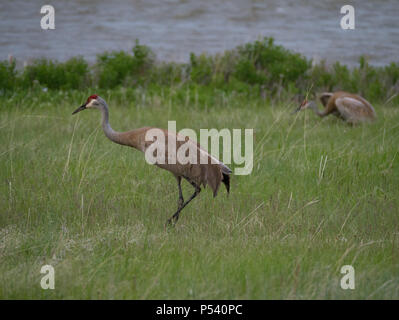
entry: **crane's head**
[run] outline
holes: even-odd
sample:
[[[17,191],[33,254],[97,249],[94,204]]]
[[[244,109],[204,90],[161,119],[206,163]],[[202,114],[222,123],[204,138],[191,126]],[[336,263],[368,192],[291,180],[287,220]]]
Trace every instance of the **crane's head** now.
[[[75,110],[72,114],[75,114],[86,109],[94,108],[98,108],[104,105],[104,100],[100,97],[99,96],[94,94],[94,95],[89,96],[86,102],[81,106]]]
[[[296,112],[300,111],[307,109],[310,105],[311,106],[312,101],[308,101],[308,99],[304,99],[297,109],[291,114],[293,114],[298,113]]]

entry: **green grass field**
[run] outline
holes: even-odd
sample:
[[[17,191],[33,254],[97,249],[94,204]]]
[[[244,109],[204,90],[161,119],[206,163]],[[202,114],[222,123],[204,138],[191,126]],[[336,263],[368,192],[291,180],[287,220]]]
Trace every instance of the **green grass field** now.
[[[320,119],[310,112],[289,115],[295,104],[271,105],[261,100],[253,102],[227,95],[212,107],[199,104],[175,103],[163,95],[142,96],[137,103],[116,99],[109,93],[96,92],[106,99],[110,107],[110,122],[115,130],[122,131],[149,125],[167,128],[167,120],[176,120],[178,130],[188,127],[197,131],[201,128],[254,128],[254,170],[249,176],[232,176],[230,196],[222,187],[214,200],[208,187],[184,210],[175,228],[165,231],[164,223],[177,207],[178,190],[174,177],[168,172],[147,164],[141,152],[109,142],[101,130],[99,112],[91,110],[72,117],[70,113],[84,101],[84,95],[56,99],[32,97],[26,102],[3,99],[0,111],[0,299],[325,299],[399,299],[399,106],[374,106],[379,117],[375,123],[353,127],[333,117]],[[55,267],[55,290],[42,290],[40,269],[45,263]],[[342,290],[340,284],[342,265],[352,265],[355,269],[355,290]],[[185,197],[192,193],[192,186],[183,182]]]

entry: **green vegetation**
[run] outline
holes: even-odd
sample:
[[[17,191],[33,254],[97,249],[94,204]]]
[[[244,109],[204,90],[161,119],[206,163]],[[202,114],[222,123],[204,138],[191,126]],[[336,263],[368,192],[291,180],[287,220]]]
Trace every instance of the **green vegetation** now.
[[[198,85],[179,90],[154,86],[98,91],[109,102],[111,123],[117,131],[148,125],[166,127],[169,119],[177,120],[178,130],[189,126],[199,132],[199,128],[255,128],[254,170],[250,176],[233,176],[230,197],[223,188],[215,199],[207,188],[183,212],[175,228],[165,232],[164,223],[177,207],[177,189],[174,177],[168,172],[147,164],[142,153],[109,142],[99,127],[100,113],[88,110],[71,117],[71,113],[92,91],[47,91],[33,89],[0,99],[0,298],[39,298],[228,299],[310,299],[399,298],[399,218],[399,182],[398,131],[399,111],[396,105],[375,105],[379,120],[372,124],[352,127],[333,117],[319,119],[310,112],[288,115],[295,105],[288,103],[273,105],[265,99]],[[353,265],[356,272],[356,290],[340,289],[340,267],[347,264]],[[55,290],[42,290],[40,269],[46,263],[55,267]],[[186,197],[193,191],[185,182],[183,186]]]
[[[311,87],[313,92],[344,90],[361,94],[374,103],[378,102],[383,103],[387,101],[399,102],[399,64],[394,62],[384,67],[377,67],[369,65],[365,57],[359,57],[359,67],[351,69],[339,62],[329,67],[323,62],[312,66],[311,61],[300,55],[275,44],[272,38],[265,38],[213,56],[205,54],[197,55],[191,53],[189,63],[160,62],[156,60],[155,55],[149,47],[142,45],[137,41],[131,52],[108,52],[98,55],[96,63],[91,66],[82,58],[73,58],[65,62],[50,61],[41,59],[34,62],[22,70],[15,71],[15,63],[0,62],[0,95],[9,95],[13,92],[37,87],[57,90],[98,88],[103,89],[111,89],[116,87],[143,88],[158,86],[174,87],[178,89],[185,89],[199,86],[204,89],[217,89],[227,93],[233,92],[280,101],[281,97],[302,95]]]
[[[41,86],[50,89],[81,89],[85,87],[88,82],[89,78],[88,74],[89,70],[88,65],[83,58],[73,58],[64,63],[58,63],[42,59],[36,61],[31,65],[27,66],[22,74],[22,87],[28,88],[35,86]]]
[[[399,158],[398,153],[399,123],[399,65],[394,63],[385,67],[372,67],[362,56],[358,67],[351,69],[339,63],[329,66],[324,63],[314,66],[306,58],[274,44],[272,39],[263,39],[214,56],[191,54],[188,64],[158,62],[149,48],[136,43],[132,53],[114,52],[101,54],[93,66],[80,57],[64,62],[39,60],[19,71],[14,63],[0,62],[0,298],[173,299],[399,299]],[[85,111],[75,116],[70,115],[88,96],[95,93],[101,95],[110,105],[110,121],[115,130],[122,131],[149,125],[166,128],[168,120],[176,120],[178,129],[193,128],[198,134],[200,128],[254,128],[254,170],[249,176],[232,176],[230,197],[222,187],[216,199],[207,188],[183,212],[175,228],[165,231],[164,223],[177,207],[177,188],[175,179],[170,173],[147,164],[142,153],[107,141],[99,126],[100,116],[96,111]],[[378,117],[377,122],[368,125],[350,126],[333,117],[319,119],[310,112],[289,114],[298,105],[294,98],[310,89],[314,92],[342,89],[362,94],[374,104]],[[355,266],[356,290],[342,290],[340,268],[347,264]],[[55,290],[42,290],[40,269],[46,263],[55,267]],[[191,185],[182,183],[186,199],[192,191]]]
[[[0,88],[3,92],[8,91],[14,90],[16,87],[17,76],[15,68],[15,61],[14,61],[10,63],[6,61],[2,61],[1,63],[0,61]]]

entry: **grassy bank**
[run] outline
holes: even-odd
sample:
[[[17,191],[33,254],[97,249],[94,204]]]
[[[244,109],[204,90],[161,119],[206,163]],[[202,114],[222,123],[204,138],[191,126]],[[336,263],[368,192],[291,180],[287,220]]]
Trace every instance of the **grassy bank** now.
[[[237,299],[384,298],[396,300],[399,296],[399,204],[398,137],[399,110],[392,100],[388,105],[374,105],[379,119],[370,125],[352,127],[333,117],[321,120],[310,113],[288,114],[295,104],[274,102],[255,95],[191,84],[182,88],[153,86],[135,89],[62,91],[44,92],[39,87],[1,97],[0,129],[0,298],[30,298]],[[146,164],[142,153],[112,143],[105,138],[99,125],[100,115],[94,111],[86,111],[72,117],[71,113],[91,93],[98,93],[108,101],[113,128],[121,131],[147,125],[167,127],[167,120],[176,120],[178,130],[185,128],[254,128],[255,136],[254,170],[250,176],[233,176],[230,197],[222,189],[215,200],[207,189],[184,210],[175,229],[165,232],[162,225],[177,207],[177,191],[175,179],[167,172]],[[340,286],[340,267],[347,264],[353,265],[356,273],[356,290],[342,290]],[[55,267],[55,290],[42,290],[40,269],[46,263]],[[193,190],[184,183],[186,197]]]
[[[16,91],[35,90],[87,90],[94,87],[102,90],[121,87],[130,88],[141,88],[162,87],[179,89],[197,87],[208,91],[216,89],[227,94],[232,93],[247,94],[265,99],[272,103],[281,102],[281,98],[293,97],[304,94],[312,87],[311,93],[317,92],[343,90],[358,93],[373,102],[379,102],[384,104],[388,102],[399,103],[399,65],[397,61],[383,67],[370,66],[365,56],[359,57],[359,66],[349,69],[343,61],[327,66],[324,61],[316,62],[276,44],[272,38],[266,38],[245,44],[216,55],[203,54],[199,55],[191,54],[188,63],[179,63],[158,61],[153,50],[137,42],[130,52],[116,51],[99,54],[95,63],[90,65],[81,57],[75,57],[65,62],[42,59],[32,61],[22,69],[17,69],[15,59],[0,62],[0,96],[9,96]]]

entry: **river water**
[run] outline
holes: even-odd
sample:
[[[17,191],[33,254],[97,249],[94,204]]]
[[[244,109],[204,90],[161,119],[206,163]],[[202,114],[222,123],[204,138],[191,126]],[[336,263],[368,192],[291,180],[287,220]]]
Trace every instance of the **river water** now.
[[[146,0],[117,0],[113,1],[65,0],[50,1],[0,0],[0,60],[4,60],[11,54],[21,62],[35,58],[44,57],[63,61],[73,56],[81,55],[91,62],[95,61],[96,54],[112,50],[131,50],[136,38],[153,49],[159,60],[187,61],[191,52],[200,53],[204,52],[216,53],[265,36],[273,36],[277,43],[301,53],[316,60],[325,59],[329,62],[339,61],[352,66],[356,65],[359,55],[363,54],[367,55],[371,64],[380,65],[399,60],[399,0],[360,0],[356,1],[324,0],[319,1],[297,0],[274,0],[266,1],[224,0],[217,1],[203,0],[168,0],[164,1]],[[43,4],[52,4],[55,9],[55,30],[41,30],[40,25],[41,16],[40,9]],[[355,9],[355,30],[342,30],[340,26],[341,17],[340,8],[346,4],[352,4]]]

